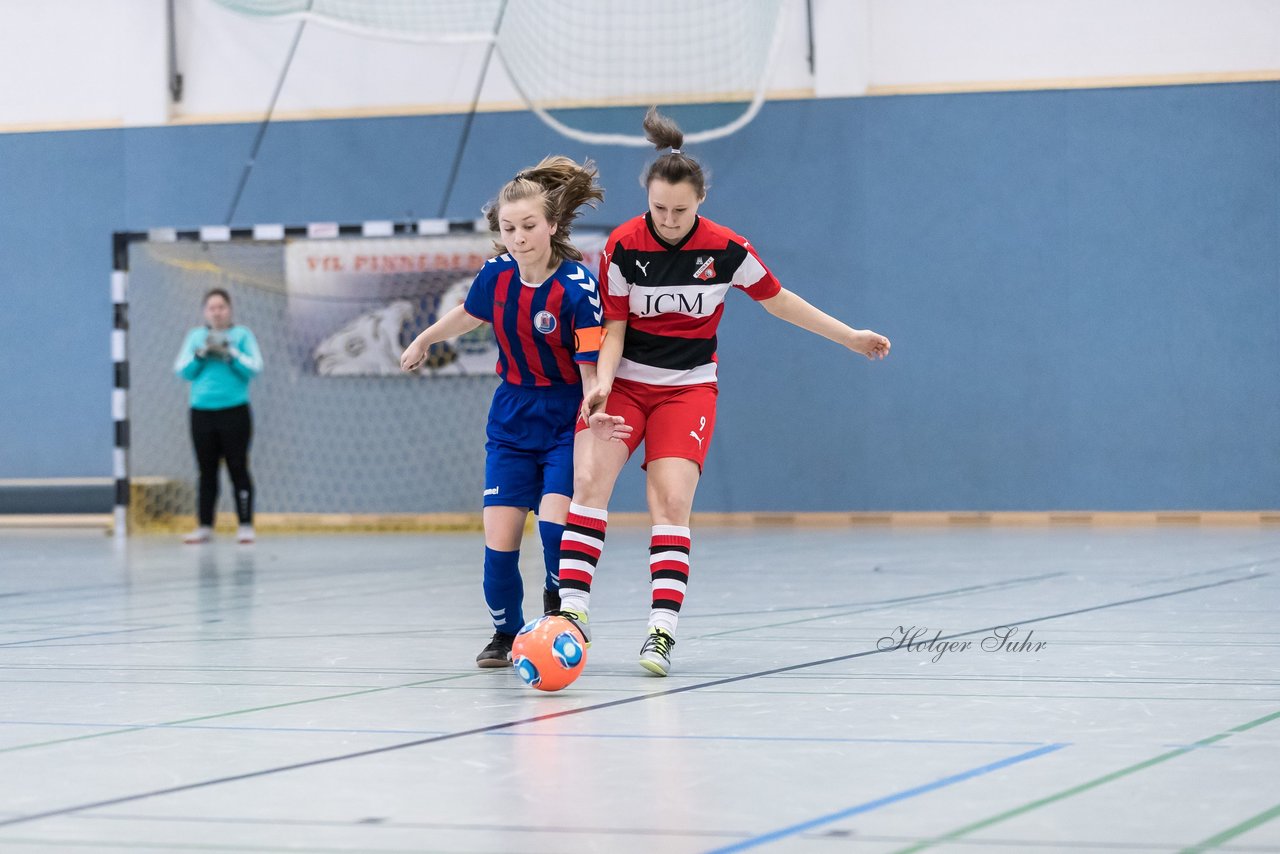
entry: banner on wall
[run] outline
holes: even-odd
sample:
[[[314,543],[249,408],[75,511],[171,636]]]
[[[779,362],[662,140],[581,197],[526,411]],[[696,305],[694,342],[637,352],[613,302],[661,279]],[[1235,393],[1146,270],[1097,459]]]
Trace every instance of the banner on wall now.
[[[441,235],[289,241],[284,252],[288,324],[297,352],[306,353],[305,371],[327,377],[401,375],[400,358],[404,348],[426,327],[464,300],[476,273],[495,252],[490,232]],[[491,327],[486,323],[474,331],[434,345],[419,376],[430,378],[494,373],[498,349]],[[589,268],[597,270],[608,233],[584,229],[574,231],[574,241]]]

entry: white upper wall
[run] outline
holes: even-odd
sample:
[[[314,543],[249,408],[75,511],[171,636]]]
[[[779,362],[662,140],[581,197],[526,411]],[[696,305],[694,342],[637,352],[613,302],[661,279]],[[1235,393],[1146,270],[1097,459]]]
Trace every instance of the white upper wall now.
[[[780,54],[769,85],[775,96],[839,96],[901,92],[1139,84],[1280,78],[1280,1],[1257,0],[813,0],[816,68],[810,73],[805,0],[786,0]],[[176,0],[178,66],[185,80],[182,103],[172,104],[168,97],[166,0],[5,0],[0,6],[0,76],[10,84],[0,90],[0,131],[255,119],[264,112],[299,24],[240,16],[208,0]],[[428,46],[366,38],[308,23],[277,106],[277,118],[457,111],[468,107],[486,53],[483,45]],[[481,97],[482,109],[519,109],[519,98],[500,63],[493,62]]]
[[[151,124],[166,121],[167,108],[165,76],[166,46],[165,0],[117,0],[108,4],[95,0],[8,0],[0,4],[0,78],[6,82],[0,89],[0,131],[28,124],[43,127],[82,127],[88,125]]]
[[[1280,4],[1273,0],[962,0],[877,0],[871,13],[871,92],[1036,87],[1042,85],[1122,85],[1126,78],[1169,78],[1167,82],[1190,81],[1204,75],[1216,79],[1274,79],[1280,72]]]

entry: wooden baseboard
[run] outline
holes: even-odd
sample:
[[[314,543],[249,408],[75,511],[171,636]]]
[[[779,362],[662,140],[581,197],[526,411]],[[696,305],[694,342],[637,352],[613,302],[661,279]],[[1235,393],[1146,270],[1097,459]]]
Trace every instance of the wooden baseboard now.
[[[1264,82],[1280,81],[1280,69],[1257,69],[1253,70],[1081,77],[1039,78],[994,80],[940,81],[894,84],[873,84],[867,87],[867,96],[891,96],[1088,89],[1150,87]]]
[[[891,527],[1069,527],[1263,526],[1280,525],[1280,510],[1261,511],[990,511],[864,512],[694,512],[692,525],[699,527],[782,528],[788,527],[825,528],[886,526]],[[260,513],[254,518],[258,531],[268,533],[412,533],[482,531],[481,513],[377,514]],[[111,514],[0,514],[0,528],[112,528]],[[173,517],[136,524],[135,534],[175,534],[189,531],[194,523],[190,517]],[[610,523],[618,527],[647,527],[650,519],[646,513],[611,512]],[[217,525],[220,530],[233,531],[237,522],[232,514],[220,514]],[[531,529],[535,517],[529,516]]]
[[[111,528],[114,518],[109,514],[0,514],[0,529],[7,528],[96,528],[107,530]]]
[[[1075,527],[1238,526],[1280,525],[1280,510],[1272,511],[1034,511],[828,512],[694,512],[692,524],[698,527],[781,528],[785,527],[830,528],[883,526],[896,527]],[[481,513],[383,514],[339,514],[261,513],[254,521],[260,531],[285,533],[330,532],[421,532],[481,531]],[[141,524],[139,531],[176,533],[190,529],[192,521],[184,516]],[[648,527],[649,519],[647,512],[614,512],[609,517],[614,527]],[[230,514],[220,516],[219,528],[233,530],[236,520]],[[529,525],[531,529],[536,517],[530,516]]]
[[[1210,526],[1280,524],[1280,511],[991,511],[915,511],[911,512],[721,513],[693,513],[693,524],[700,525],[779,527],[788,526],[815,527],[841,527],[878,525],[927,527],[948,526],[968,527],[991,526],[1119,526],[1206,525]],[[643,518],[645,514],[632,514]]]

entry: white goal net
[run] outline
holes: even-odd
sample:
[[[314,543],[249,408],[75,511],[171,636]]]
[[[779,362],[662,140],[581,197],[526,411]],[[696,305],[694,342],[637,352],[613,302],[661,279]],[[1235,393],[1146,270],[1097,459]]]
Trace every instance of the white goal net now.
[[[240,13],[262,17],[303,19],[369,37],[411,41],[425,44],[494,43],[511,82],[530,109],[560,133],[583,142],[637,146],[647,145],[632,111],[607,111],[601,107],[697,104],[676,112],[689,144],[727,136],[751,121],[762,105],[780,41],[785,0],[471,0],[215,0]]]

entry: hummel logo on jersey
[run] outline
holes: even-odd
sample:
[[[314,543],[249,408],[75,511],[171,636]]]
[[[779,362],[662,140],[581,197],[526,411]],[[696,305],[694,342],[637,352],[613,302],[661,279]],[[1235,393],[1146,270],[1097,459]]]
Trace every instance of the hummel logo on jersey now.
[[[708,256],[704,257],[700,256],[695,260],[696,268],[693,277],[707,282],[716,275],[714,265],[714,256]]]
[[[587,271],[582,267],[578,267],[576,272],[568,275],[569,279],[577,282],[580,287],[589,293],[595,294],[596,290],[596,286],[594,280],[587,275]]]
[[[483,495],[488,496],[492,495],[495,496],[499,494],[500,487],[491,487],[493,488],[488,488],[483,491]]]
[[[642,274],[647,275],[647,266],[652,262],[645,262],[642,264],[638,259],[634,261],[636,265],[640,270]]]

